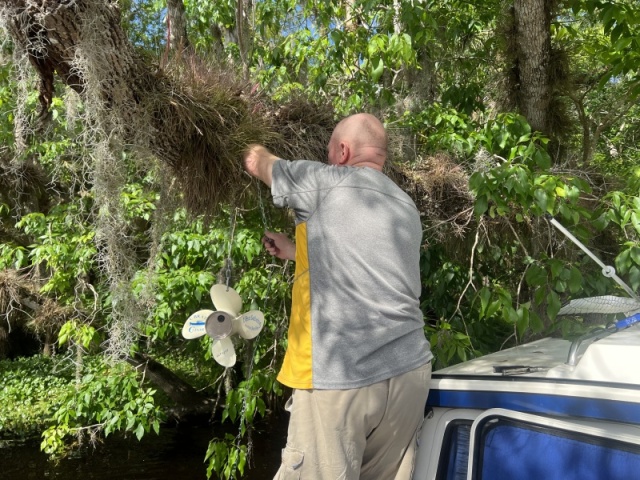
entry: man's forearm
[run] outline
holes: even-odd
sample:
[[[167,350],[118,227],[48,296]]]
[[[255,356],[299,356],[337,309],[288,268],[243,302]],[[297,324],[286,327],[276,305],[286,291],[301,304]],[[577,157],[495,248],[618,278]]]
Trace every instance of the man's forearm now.
[[[278,158],[264,147],[260,145],[252,144],[245,150],[244,159],[245,169],[248,173],[262,181],[268,186],[270,187],[272,182],[272,171],[273,165]]]

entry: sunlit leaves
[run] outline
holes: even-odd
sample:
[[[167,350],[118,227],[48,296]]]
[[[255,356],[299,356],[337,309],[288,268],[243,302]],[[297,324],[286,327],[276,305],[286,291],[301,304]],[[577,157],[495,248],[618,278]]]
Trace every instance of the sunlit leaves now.
[[[259,417],[264,417],[267,409],[263,399],[265,394],[281,394],[281,388],[272,375],[267,374],[263,371],[256,370],[251,377],[239,384],[237,388],[227,393],[225,405],[222,415],[222,421],[229,420],[240,423],[240,437],[245,435],[247,428]],[[236,477],[237,473],[244,474],[247,458],[247,446],[239,444],[238,438],[228,434],[222,439],[214,438],[209,444],[206,455],[205,461],[208,461],[207,473],[210,477],[214,472],[217,477],[227,480]]]
[[[42,286],[42,292],[57,295],[63,300],[69,301],[74,296],[74,288],[78,280],[87,276],[97,267],[97,250],[94,240],[95,232],[86,222],[86,213],[82,212],[82,208],[76,204],[62,204],[54,208],[48,215],[37,212],[26,215],[15,225],[36,240],[30,247],[29,256],[33,264],[40,265],[49,270],[50,276],[47,282]]]
[[[496,79],[502,67],[495,34],[504,1],[319,1],[267,0],[252,3],[249,68],[264,94],[275,102],[301,93],[335,104],[338,115],[358,110],[374,111],[415,138],[416,159],[444,153],[469,178],[475,213],[457,237],[425,239],[421,254],[422,306],[438,367],[501,348],[507,339],[521,340],[559,324],[565,333],[569,324],[556,318],[559,306],[571,297],[615,291],[615,286],[594,267],[551,234],[543,216],[551,213],[585,240],[606,241],[606,255],[636,291],[640,286],[640,201],[637,195],[640,178],[629,165],[637,167],[638,107],[626,111],[615,102],[633,98],[638,61],[637,6],[632,2],[576,1],[576,11],[557,18],[552,27],[554,43],[570,52],[574,92],[584,104],[586,131],[594,132],[608,116],[624,120],[605,130],[594,161],[587,172],[576,159],[577,119],[567,130],[568,142],[558,145],[533,132],[524,118],[513,112],[501,114],[497,102],[503,88]],[[143,336],[138,348],[177,352],[168,364],[206,391],[222,372],[210,359],[210,338],[185,343],[178,333],[188,314],[211,305],[207,289],[225,275],[223,268],[230,252],[233,269],[231,279],[246,307],[255,303],[268,317],[260,339],[238,344],[239,358],[255,361],[253,375],[241,366],[230,381],[227,397],[221,399],[222,419],[235,422],[243,435],[252,421],[266,413],[266,397],[281,395],[273,374],[286,343],[282,318],[286,317],[290,279],[284,267],[266,256],[259,242],[264,226],[243,209],[231,240],[228,209],[208,225],[177,210],[173,218],[157,218],[158,185],[133,173],[119,197],[127,226],[121,239],[137,242],[135,292],[150,310],[138,327]],[[81,126],[69,120],[66,101],[55,97],[48,132],[28,145],[27,154],[65,185],[74,186],[60,206],[23,216],[17,227],[28,240],[24,245],[8,241],[0,246],[3,267],[40,266],[46,273],[43,292],[71,304],[80,279],[93,281],[99,297],[107,288],[98,263],[90,178],[83,176],[77,157],[90,157],[71,135]],[[101,377],[114,372],[99,369],[79,396],[62,408],[43,445],[48,452],[60,451],[86,423],[99,422],[106,432],[125,431],[139,437],[160,425],[143,423],[152,394],[121,372],[116,386]],[[215,54],[230,70],[238,66],[237,1],[186,1],[189,39],[205,63]],[[167,32],[164,1],[122,2],[127,33],[146,56],[162,63]],[[207,453],[209,474],[229,478],[245,471],[247,449],[234,437],[213,441]],[[3,143],[11,151],[15,95],[5,67],[0,70],[0,118]],[[93,326],[68,323],[60,331],[59,346],[95,344]],[[608,175],[602,184],[611,190],[604,199],[583,178]],[[100,298],[96,325],[109,319],[108,298]],[[156,220],[169,223],[161,238],[149,239]],[[41,391],[39,386],[25,386],[24,391],[11,387],[12,396]],[[31,116],[38,98],[34,91],[27,100],[26,109]],[[8,205],[1,213],[6,221],[19,216]],[[472,253],[471,245],[476,227],[480,238]],[[425,215],[425,230],[436,228]],[[87,399],[96,395],[95,410]],[[446,195],[439,202],[456,202]]]
[[[92,326],[84,324],[80,324],[75,320],[71,320],[63,324],[58,335],[58,344],[62,346],[68,343],[72,343],[82,347],[85,350],[89,348],[92,343],[98,338],[99,338],[97,330]]]
[[[606,76],[602,78],[599,86],[603,87],[608,81],[619,81],[624,75],[633,78],[632,95],[636,98],[640,93],[640,7],[636,1],[632,0],[615,1],[599,0],[571,0],[570,4],[574,13],[579,16],[586,13],[595,17],[602,26],[604,34],[608,36],[610,41],[609,48],[600,50],[596,53],[609,68]]]
[[[120,6],[123,13],[123,26],[130,40],[136,46],[148,50],[159,52],[166,40],[166,26],[165,22],[166,4],[165,0],[123,0]]]
[[[205,461],[208,461],[207,472],[207,477],[211,478],[215,472],[217,478],[227,480],[238,478],[237,474],[243,475],[244,473],[247,461],[247,445],[236,445],[234,436],[227,434],[223,440],[215,439],[210,441],[205,457]]]
[[[147,433],[151,431],[159,432],[160,422],[164,420],[164,415],[160,407],[155,402],[155,390],[142,387],[136,371],[123,362],[110,366],[93,358],[81,382],[74,385],[69,384],[67,395],[53,415],[53,425],[44,431],[41,447],[48,455],[57,456],[63,454],[68,445],[67,440],[81,431],[94,434],[101,432],[106,436],[115,432],[132,432],[139,440]]]

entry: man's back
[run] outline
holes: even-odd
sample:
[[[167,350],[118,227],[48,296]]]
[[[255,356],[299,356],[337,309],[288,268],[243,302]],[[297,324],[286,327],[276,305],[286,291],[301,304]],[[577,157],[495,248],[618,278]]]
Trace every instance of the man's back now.
[[[297,218],[297,264],[288,352],[279,380],[284,383],[299,388],[345,389],[368,385],[409,371],[427,362],[431,356],[423,331],[422,313],[419,308],[420,283],[419,272],[419,251],[422,233],[418,211],[410,198],[382,173],[373,169],[358,167],[332,167],[312,162],[279,162],[274,165],[272,190],[275,203],[293,208]],[[301,374],[307,383],[298,383]]]

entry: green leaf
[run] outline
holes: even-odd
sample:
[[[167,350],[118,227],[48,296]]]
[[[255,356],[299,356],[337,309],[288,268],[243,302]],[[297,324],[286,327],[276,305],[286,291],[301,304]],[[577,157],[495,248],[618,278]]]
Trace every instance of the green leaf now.
[[[609,219],[606,213],[601,213],[598,217],[594,219],[592,223],[593,223],[594,227],[601,231],[605,229],[609,222]]]
[[[631,249],[626,249],[619,254],[615,259],[615,265],[618,272],[623,274],[626,273],[631,265]]]
[[[539,333],[543,331],[544,329],[544,324],[541,319],[540,317],[535,311],[531,310],[530,312],[529,310],[529,325],[533,333]]]
[[[544,189],[539,188],[535,190],[534,195],[537,204],[543,212],[547,212],[549,198],[548,195]]]
[[[635,211],[633,211],[630,218],[633,226],[637,233],[640,234],[640,215]]]
[[[488,288],[484,287],[481,290],[479,295],[481,300],[481,313],[483,317],[486,311],[491,297],[491,293]]]
[[[639,291],[640,289],[640,268],[635,266],[632,266],[629,270],[628,275],[630,286],[634,291]]]
[[[494,300],[494,301],[490,303],[485,314],[485,318],[492,318],[499,309],[502,303],[498,300]]]
[[[519,337],[522,338],[525,332],[529,326],[529,310],[522,307],[518,309],[517,314],[518,318],[516,322],[516,330]]]
[[[528,268],[525,277],[525,281],[526,279],[528,285],[534,287],[538,287],[544,285],[547,281],[547,274],[545,270],[537,265],[533,264]]]
[[[548,153],[543,150],[537,149],[533,156],[533,159],[535,163],[540,169],[547,170],[551,167],[551,159]]]
[[[518,320],[519,318],[517,313],[515,309],[510,305],[503,305],[502,314],[503,320],[508,323],[515,324]]]
[[[377,64],[372,70],[371,75],[373,82],[378,82],[384,71],[384,62],[382,58],[379,58]]]
[[[565,280],[559,279],[555,282],[554,286],[554,290],[560,293],[564,293],[565,292],[567,288],[567,284]]]
[[[331,40],[335,45],[337,48],[339,45],[343,38],[343,32],[340,30],[332,30],[329,35]]]
[[[469,187],[471,191],[477,194],[480,190],[480,188],[486,185],[486,181],[485,176],[482,172],[474,172],[469,179]]]
[[[557,314],[561,307],[560,299],[557,293],[551,290],[547,296],[547,315],[550,320],[555,320]]]
[[[488,200],[486,196],[482,195],[482,196],[477,197],[474,205],[474,214],[478,217],[482,215],[487,211],[488,207]]]
[[[570,268],[570,275],[568,281],[568,285],[571,293],[576,293],[582,290],[583,286],[583,278],[582,273],[575,267]]]
[[[560,260],[552,259],[549,262],[550,269],[552,276],[551,278],[554,279],[560,277],[564,269],[564,262]]]
[[[140,423],[136,429],[135,434],[138,440],[141,440],[144,435],[145,431],[144,426],[141,424]]]

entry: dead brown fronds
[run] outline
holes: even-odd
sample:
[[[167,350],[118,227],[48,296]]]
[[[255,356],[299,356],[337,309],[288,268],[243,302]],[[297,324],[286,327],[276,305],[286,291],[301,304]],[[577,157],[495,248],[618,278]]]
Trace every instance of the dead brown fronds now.
[[[16,270],[9,269],[0,271],[0,316],[7,327],[10,330],[18,325],[22,325],[31,317],[31,313],[42,304],[43,299],[39,292],[39,288],[37,284],[24,275],[20,274]]]
[[[452,235],[458,238],[464,237],[468,227],[473,217],[473,197],[468,187],[468,173],[451,158],[443,153],[419,160],[413,165],[402,163],[393,164],[389,173],[392,178],[411,196],[419,210],[424,217],[424,223],[431,231],[436,240],[442,240]]]
[[[35,211],[46,211],[51,200],[51,192],[46,191],[48,180],[41,166],[32,159],[21,162],[13,161],[6,155],[0,155],[0,202],[8,206],[10,210],[16,214],[21,215]]]
[[[152,149],[171,170],[177,181],[185,205],[192,214],[215,213],[221,204],[231,201],[246,182],[242,177],[242,152],[249,143],[265,143],[274,137],[256,108],[248,102],[243,92],[248,86],[239,85],[232,76],[196,61],[176,65],[159,77],[149,78],[156,86],[147,89],[148,94],[144,101],[144,108],[152,120],[146,125],[156,131],[159,137],[148,139]]]
[[[136,150],[146,159],[151,154],[171,170],[185,205],[192,214],[216,214],[222,204],[232,202],[247,184],[247,178],[243,178],[242,153],[249,143],[267,144],[280,155],[295,158],[322,159],[333,122],[331,109],[305,100],[293,99],[284,105],[274,106],[227,65],[214,64],[186,52],[170,56],[171,60],[161,68],[135,50],[120,26],[120,14],[116,3],[81,0],[72,3],[54,2],[50,5],[33,0],[22,0],[25,9],[13,4],[1,10],[0,18],[20,51],[28,57],[41,79],[41,100],[44,111],[51,106],[54,71],[65,84],[80,94],[85,107],[83,142],[90,151],[94,151],[98,164],[105,155],[97,151],[103,146],[111,151],[118,162],[123,151]],[[109,180],[116,187],[119,179],[103,179],[98,171],[95,182]],[[109,162],[107,172],[114,171],[113,162]]]
[[[66,85],[80,95],[83,107],[78,114],[83,126],[79,141],[89,153],[84,160],[95,198],[96,238],[100,253],[99,263],[110,283],[113,304],[109,351],[116,355],[128,351],[137,334],[136,327],[144,318],[144,313],[133,297],[129,283],[135,272],[135,246],[130,236],[120,199],[127,177],[128,162],[123,161],[133,151],[139,157],[161,165],[169,187],[162,198],[179,197],[191,215],[213,216],[226,204],[237,204],[250,183],[242,164],[242,153],[251,142],[265,144],[281,157],[322,159],[334,123],[330,110],[300,99],[275,107],[225,65],[216,65],[184,54],[171,56],[171,62],[161,68],[151,59],[143,57],[129,42],[123,30],[117,2],[86,0],[41,2],[37,0],[20,0],[0,7],[0,23],[11,37],[18,51],[29,60],[40,78],[40,100],[43,113],[50,108],[54,91],[54,73]]]
[[[46,298],[39,309],[35,311],[35,315],[26,325],[41,341],[43,345],[43,353],[46,355],[52,355],[54,350],[54,346],[60,330],[63,324],[72,319],[77,317],[77,312],[73,307],[60,305],[52,299]]]
[[[320,160],[326,158],[326,146],[335,123],[332,108],[328,105],[319,105],[300,97],[290,99],[287,103],[275,105],[258,92],[256,86],[251,86],[220,66],[206,63],[192,57],[174,59],[166,69],[153,75],[143,75],[138,81],[137,91],[142,92],[141,112],[135,132],[129,132],[134,138],[138,150],[146,149],[159,158],[175,179],[174,189],[178,189],[185,206],[192,215],[211,215],[217,213],[221,205],[236,202],[249,180],[244,171],[242,163],[243,153],[249,144],[256,143],[264,144],[283,158]]]
[[[77,317],[78,313],[73,307],[60,305],[53,299],[43,296],[39,291],[40,285],[28,276],[12,269],[8,269],[0,272],[0,359],[3,351],[8,352],[8,345],[2,345],[2,338],[8,341],[8,334],[15,329],[23,329],[31,332],[42,341],[46,354],[50,354],[60,328],[67,320]]]
[[[33,332],[40,336],[49,336],[58,331],[65,322],[73,318],[78,317],[73,307],[67,306],[63,306],[48,297],[39,309],[35,313],[28,325]]]
[[[330,104],[317,104],[304,97],[295,97],[285,103],[272,108],[266,112],[265,118],[270,129],[276,134],[275,141],[268,142],[267,146],[283,158],[292,159],[302,159],[326,161],[327,155],[327,146],[333,130],[336,124],[335,114]]]

